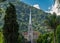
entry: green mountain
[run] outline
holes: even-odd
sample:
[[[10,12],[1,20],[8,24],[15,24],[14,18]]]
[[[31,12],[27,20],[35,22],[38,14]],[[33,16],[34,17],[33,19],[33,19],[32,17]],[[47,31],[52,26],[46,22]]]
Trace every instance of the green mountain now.
[[[22,2],[18,1],[14,0],[16,1],[13,0],[14,1],[10,0],[12,1],[9,1],[15,5],[16,9],[17,19],[19,26],[19,30],[22,31],[27,31],[28,30],[29,20],[30,9],[31,9],[32,15],[32,25],[33,29],[38,31],[43,32],[45,31],[47,27],[46,26],[44,22],[45,21],[47,16],[49,16],[49,14],[45,12],[40,9],[35,8],[26,4]],[[8,1],[6,1],[4,2],[0,3],[0,8],[3,8],[4,10],[5,11],[8,5],[9,6],[8,2],[9,3]],[[0,13],[1,19],[3,20],[0,20],[0,27],[2,24],[2,27],[4,23],[3,22],[4,14],[1,15]],[[3,15],[3,16],[2,17],[2,15]],[[43,30],[44,31],[42,31],[42,30]]]

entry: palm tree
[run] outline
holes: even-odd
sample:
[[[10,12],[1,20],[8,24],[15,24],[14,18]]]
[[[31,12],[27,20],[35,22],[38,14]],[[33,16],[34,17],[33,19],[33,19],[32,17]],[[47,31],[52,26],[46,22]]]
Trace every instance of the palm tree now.
[[[57,15],[55,14],[57,13],[52,13],[54,14],[48,17],[47,16],[47,20],[45,22],[50,28],[54,30],[54,43],[56,43],[56,29],[57,27],[60,23],[60,22]]]

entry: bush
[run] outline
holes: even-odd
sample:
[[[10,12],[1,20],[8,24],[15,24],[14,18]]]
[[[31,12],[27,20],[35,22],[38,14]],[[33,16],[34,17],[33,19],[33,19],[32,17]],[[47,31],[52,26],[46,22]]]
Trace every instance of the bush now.
[[[37,40],[37,43],[53,43],[53,33],[47,33],[45,34],[40,34],[40,35]]]
[[[3,34],[4,33],[0,32],[0,43],[3,43]]]

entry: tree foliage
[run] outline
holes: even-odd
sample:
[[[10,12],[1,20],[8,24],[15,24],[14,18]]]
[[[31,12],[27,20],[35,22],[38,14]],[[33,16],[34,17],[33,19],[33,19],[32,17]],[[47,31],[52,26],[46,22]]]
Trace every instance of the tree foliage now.
[[[40,34],[40,35],[37,40],[37,43],[53,43],[53,35],[52,34],[54,33],[47,33],[49,34],[45,33],[47,34]]]
[[[19,43],[27,43],[27,38],[26,40],[22,34],[20,34],[18,39]]]
[[[57,25],[56,33],[57,37],[56,35],[57,43],[60,43],[60,24],[58,27]]]
[[[54,43],[56,43],[56,29],[59,24],[60,24],[60,20],[58,19],[59,17],[55,14],[57,13],[53,13],[51,16],[47,17],[47,20],[45,21],[48,27],[50,27],[50,29],[54,29]]]
[[[37,40],[37,43],[43,43],[43,37],[41,33]]]
[[[3,32],[0,32],[0,43],[3,43],[3,39],[4,41],[3,36]]]
[[[9,5],[11,6],[7,7],[6,12],[6,16],[5,14],[4,20],[3,33],[5,41],[5,43],[18,43],[18,29],[19,27],[17,22],[16,11],[15,6],[13,4],[9,3]]]
[[[52,15],[48,16],[46,21],[45,22],[49,28],[50,27],[52,29],[56,29],[57,25],[59,25],[59,20],[58,22],[57,16],[54,12]]]

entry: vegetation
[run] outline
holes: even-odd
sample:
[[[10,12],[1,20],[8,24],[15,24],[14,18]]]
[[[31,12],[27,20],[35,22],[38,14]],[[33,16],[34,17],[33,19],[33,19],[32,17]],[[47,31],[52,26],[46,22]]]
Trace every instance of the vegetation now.
[[[40,35],[37,40],[37,43],[53,43],[53,33],[47,33],[45,34],[40,34]]]
[[[18,31],[19,27],[17,21],[16,13],[15,6],[13,4],[9,3],[9,5],[11,6],[7,7],[6,12],[6,16],[5,14],[4,21],[3,32],[5,43],[18,43]]]
[[[35,8],[26,4],[22,2],[15,2],[14,0],[15,3],[11,3],[15,5],[16,10],[17,20],[19,24],[19,29],[20,33],[22,31],[27,31],[28,27],[29,17],[30,9],[31,7],[32,17],[32,21],[33,23],[32,22],[33,29],[44,33],[45,31],[44,27],[45,28],[46,27],[44,22],[46,18],[46,16],[52,15],[47,13],[46,13],[43,11]],[[5,6],[1,8],[4,8],[4,11],[6,7],[7,8],[9,4],[5,3],[1,5]],[[0,23],[2,24],[3,25],[3,23],[1,23],[2,21],[3,22],[0,18],[1,21]],[[3,14],[2,19],[4,16]],[[10,1],[12,2],[12,0]]]
[[[54,14],[49,17],[48,16],[46,21],[45,21],[50,28],[51,29],[55,30],[54,31],[54,43],[56,43],[56,29],[59,24],[60,24],[60,20],[59,20],[57,15],[54,13],[52,13]]]
[[[57,25],[56,33],[57,37],[56,35],[57,43],[60,43],[60,24],[58,27]]]
[[[26,40],[22,34],[20,34],[18,39],[19,43],[27,43],[27,38]]]
[[[3,32],[0,31],[0,36],[1,38],[0,38],[0,43],[3,43],[3,40],[5,41],[5,43],[7,42],[7,43],[27,43],[27,40],[24,38],[24,36],[21,35],[19,35],[19,33],[18,33],[18,27],[20,32],[22,31],[23,32],[23,31],[27,31],[28,28],[28,22],[29,22],[29,13],[30,13],[30,8],[31,8],[31,12],[32,12],[32,21],[33,23],[32,23],[32,26],[34,30],[38,31],[40,32],[43,33],[43,34],[40,34],[40,36],[38,37],[38,39],[37,39],[37,43],[56,43],[57,40],[57,43],[60,43],[59,39],[60,40],[59,36],[60,37],[60,30],[59,30],[60,26],[57,25],[60,25],[60,16],[58,16],[55,13],[52,15],[48,13],[45,13],[44,11],[37,9],[33,7],[25,4],[25,3],[22,3],[22,2],[16,2],[16,3],[13,3],[11,4],[10,2],[9,4],[6,3],[1,5],[4,5],[3,9],[5,7],[6,8],[6,15],[3,15],[3,17],[2,16],[3,20],[0,19],[1,21],[0,21],[0,26],[1,26],[1,24],[3,24],[3,23],[1,23],[1,22],[3,22],[4,19]],[[47,27],[50,29],[54,30],[54,34],[53,33],[47,33],[47,32],[45,33],[45,30],[47,30]],[[5,1],[5,0],[0,1],[0,2]],[[18,26],[18,23],[19,23],[19,26]],[[3,38],[3,35],[4,35],[4,38]],[[54,40],[53,40],[53,37],[54,37]],[[1,8],[0,11],[1,11]],[[10,5],[8,6],[8,5]],[[46,22],[46,24],[45,23]],[[47,24],[47,26],[46,25]],[[2,34],[4,34],[2,35]],[[5,17],[4,16],[5,16]],[[46,19],[47,19],[47,20]],[[46,20],[46,21],[45,20]],[[45,21],[45,22],[44,22]],[[18,23],[17,23],[18,22]],[[58,26],[58,27],[57,26]],[[46,28],[45,28],[46,27]],[[44,34],[45,33],[45,34]]]
[[[41,33],[37,40],[37,43],[43,43],[43,37]]]
[[[0,43],[3,43],[4,39],[3,38],[3,34],[4,33],[0,32]]]

